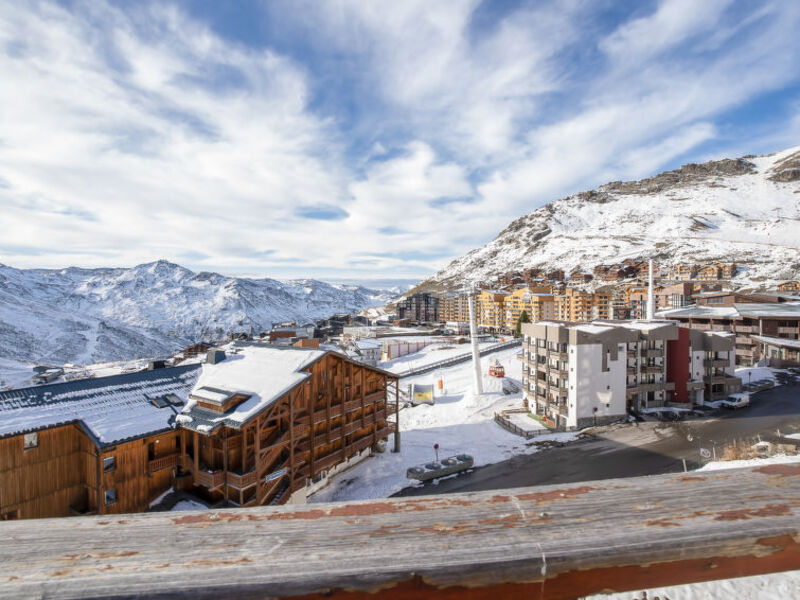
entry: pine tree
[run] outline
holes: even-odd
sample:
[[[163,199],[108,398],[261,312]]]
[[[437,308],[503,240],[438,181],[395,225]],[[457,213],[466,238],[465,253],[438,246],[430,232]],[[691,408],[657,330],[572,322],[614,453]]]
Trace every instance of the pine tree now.
[[[521,337],[522,334],[521,329],[523,323],[530,323],[530,320],[526,311],[524,309],[520,315],[517,322],[515,332],[515,337]]]

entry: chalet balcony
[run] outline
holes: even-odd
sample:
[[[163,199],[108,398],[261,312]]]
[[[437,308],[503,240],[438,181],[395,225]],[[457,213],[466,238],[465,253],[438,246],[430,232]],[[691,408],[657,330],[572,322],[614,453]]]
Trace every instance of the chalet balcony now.
[[[635,375],[637,370],[635,366],[627,366],[626,369],[626,373],[629,375]]]
[[[179,461],[180,455],[178,452],[164,456],[148,461],[148,473],[154,473],[163,470],[176,468]]]
[[[246,489],[256,484],[257,482],[257,475],[255,469],[254,469],[244,474],[233,472],[227,472],[226,477],[226,483],[230,486],[237,489]]]
[[[691,323],[691,328],[696,330],[703,331],[707,331],[711,330],[711,325],[707,323]]]
[[[221,470],[209,470],[207,466],[201,463],[198,470],[195,472],[193,458],[191,455],[187,455],[183,463],[183,468],[192,475],[195,485],[203,486],[211,490],[221,487],[226,481],[225,472]]]
[[[791,335],[797,336],[799,330],[797,326],[791,327],[780,326],[777,328],[778,334]]]
[[[736,335],[735,339],[735,343],[738,344],[744,344],[748,345],[752,344],[752,339],[749,337]],[[737,333],[738,335],[738,330]]]
[[[652,358],[663,357],[663,348],[650,348],[642,350],[642,358]]]
[[[649,365],[642,368],[642,372],[646,374],[660,374],[664,372],[664,367],[657,365]]]
[[[627,358],[636,358],[637,356],[637,350],[633,349],[628,349],[627,352]]]
[[[738,333],[758,333],[759,329],[757,326],[735,325],[735,331]]]

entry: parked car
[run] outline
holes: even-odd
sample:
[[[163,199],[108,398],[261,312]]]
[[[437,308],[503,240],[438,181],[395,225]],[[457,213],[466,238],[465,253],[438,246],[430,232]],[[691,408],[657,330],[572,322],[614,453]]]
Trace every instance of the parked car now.
[[[730,409],[736,409],[748,406],[750,403],[750,398],[748,393],[736,393],[730,395],[727,399],[722,401],[721,404],[724,407]]]

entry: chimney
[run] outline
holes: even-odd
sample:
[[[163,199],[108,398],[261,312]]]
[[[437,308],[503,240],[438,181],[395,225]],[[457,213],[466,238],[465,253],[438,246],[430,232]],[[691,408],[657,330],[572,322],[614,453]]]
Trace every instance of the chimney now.
[[[652,321],[655,317],[654,283],[654,275],[653,262],[651,258],[649,261],[649,277],[647,301],[647,320]]]

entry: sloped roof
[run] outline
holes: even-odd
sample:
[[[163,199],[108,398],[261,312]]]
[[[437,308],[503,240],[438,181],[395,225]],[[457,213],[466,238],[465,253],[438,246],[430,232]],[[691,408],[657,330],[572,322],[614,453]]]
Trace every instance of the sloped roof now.
[[[216,364],[204,364],[194,389],[210,388],[248,395],[248,399],[223,413],[207,410],[197,405],[197,399],[190,394],[189,400],[176,421],[183,427],[205,433],[223,424],[233,428],[238,428],[296,386],[312,375],[302,370],[326,354],[326,350],[309,349],[260,345],[237,346],[237,353],[228,355],[226,359]]]
[[[106,446],[171,428],[178,409],[169,401],[164,408],[159,408],[150,401],[172,394],[184,403],[200,372],[200,364],[192,364],[167,368],[5,391],[0,393],[0,438],[53,427],[73,422],[80,423],[99,446]]]

